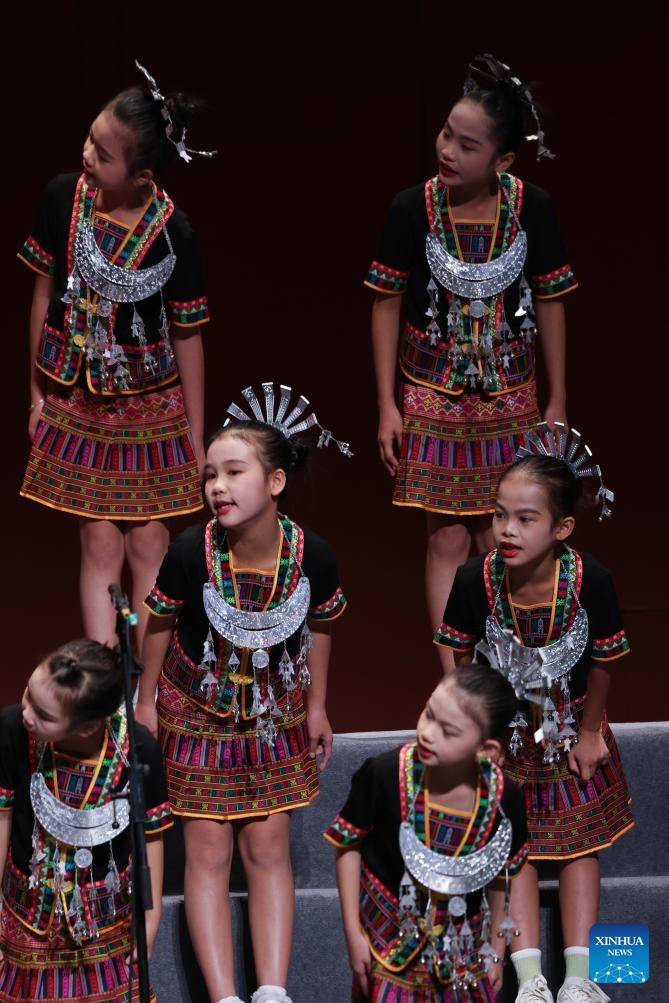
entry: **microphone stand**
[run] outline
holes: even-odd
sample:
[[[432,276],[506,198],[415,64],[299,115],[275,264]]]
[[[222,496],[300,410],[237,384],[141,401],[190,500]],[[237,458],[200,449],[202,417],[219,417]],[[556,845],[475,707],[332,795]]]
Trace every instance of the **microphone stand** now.
[[[117,585],[109,585],[108,589],[112,603],[117,613],[116,629],[119,640],[119,656],[123,677],[124,695],[129,743],[129,797],[131,825],[133,910],[132,917],[134,940],[137,953],[140,1003],[150,1003],[150,988],[145,913],[153,907],[149,867],[147,861],[144,824],[146,819],[143,779],[149,768],[138,761],[136,750],[132,676],[138,675],[140,670],[132,654],[129,636],[129,628],[138,622],[137,614],[131,613],[127,598]],[[132,957],[129,969],[129,1000],[132,1000]]]

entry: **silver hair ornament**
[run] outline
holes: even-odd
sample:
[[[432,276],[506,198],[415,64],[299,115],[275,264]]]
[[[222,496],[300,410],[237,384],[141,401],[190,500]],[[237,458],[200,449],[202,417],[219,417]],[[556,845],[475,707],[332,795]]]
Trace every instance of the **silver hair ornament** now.
[[[165,98],[158,87],[156,80],[142,64],[135,60],[136,67],[145,76],[152,97],[160,106],[160,112],[165,123],[165,130],[167,138],[175,147],[180,157],[187,163],[192,160],[191,154],[211,158],[217,154],[218,150],[208,151],[196,150],[186,147],[185,143],[186,137],[186,126],[182,127],[180,137],[174,138],[177,131],[166,103]]]
[[[512,74],[509,66],[497,59],[490,52],[475,56],[475,61],[479,60],[487,65],[490,78],[495,82],[500,82],[512,85],[528,108],[534,120],[536,127],[536,132],[524,137],[526,141],[537,141],[537,160],[545,159],[555,159],[555,154],[544,144],[544,133],[541,127],[533,96],[528,86],[522,83],[520,79]],[[478,88],[476,81],[470,75],[465,82],[463,92],[465,96]],[[479,68],[470,63],[470,71],[486,74]]]
[[[335,439],[330,431],[322,427],[313,412],[305,416],[305,412],[309,406],[309,400],[301,395],[295,405],[289,412],[292,388],[283,384],[279,385],[280,396],[278,406],[275,413],[275,388],[272,382],[261,383],[264,399],[264,409],[251,385],[240,392],[251,409],[251,416],[234,402],[230,404],[226,412],[239,421],[256,420],[279,430],[285,437],[289,438],[314,426],[318,427],[321,433],[317,444],[318,448],[326,446],[332,441],[337,445],[341,453],[349,459],[354,455],[349,448],[349,443]],[[224,427],[229,424],[230,419],[226,419]]]
[[[526,445],[519,448],[515,454],[518,459],[534,455],[550,456],[563,461],[568,465],[574,476],[578,478],[595,477],[599,478],[599,487],[595,497],[595,503],[601,503],[599,521],[612,515],[611,506],[615,498],[614,493],[604,486],[600,465],[592,463],[592,453],[589,447],[582,442],[581,433],[574,428],[568,430],[563,422],[555,422],[556,434],[547,422],[542,422],[525,434]]]

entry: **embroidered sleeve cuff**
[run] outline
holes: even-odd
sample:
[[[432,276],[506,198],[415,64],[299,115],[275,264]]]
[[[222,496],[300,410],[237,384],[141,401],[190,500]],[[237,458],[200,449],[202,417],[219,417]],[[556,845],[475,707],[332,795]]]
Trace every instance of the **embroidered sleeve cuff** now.
[[[547,299],[562,295],[575,289],[578,284],[570,264],[567,263],[562,267],[544,275],[536,275],[532,277],[533,290],[537,299]]]
[[[170,827],[174,824],[174,820],[169,802],[165,802],[161,804],[146,810],[146,816],[144,824],[144,830],[147,836],[158,833]]]
[[[460,652],[469,651],[473,649],[476,643],[476,638],[472,635],[462,633],[443,623],[434,636],[434,642],[451,648]]]
[[[376,261],[372,261],[369,271],[364,281],[364,284],[378,291],[393,294],[400,294],[405,291],[407,284],[408,273],[391,268]]]
[[[592,649],[592,659],[598,661],[608,661],[613,660],[626,654],[630,651],[630,646],[624,630],[621,630],[609,637],[604,639],[594,639]]]
[[[13,808],[14,802],[14,791],[0,787],[0,810],[8,810]]]
[[[345,847],[359,842],[367,835],[367,831],[359,828],[338,815],[329,827],[323,834],[326,839],[335,845]]]
[[[158,589],[154,587],[148,597],[144,600],[144,604],[154,615],[161,616],[167,616],[179,614],[184,605],[184,601],[180,600],[172,599],[164,594]]]
[[[178,326],[188,327],[210,321],[208,302],[206,297],[201,297],[194,300],[182,302],[176,301],[169,301],[170,318],[173,323]]]
[[[338,588],[334,595],[325,602],[315,607],[311,607],[308,615],[310,619],[321,621],[333,620],[340,616],[348,603],[340,587]]]
[[[525,843],[507,862],[507,866],[510,877],[514,877],[522,868],[527,858],[528,852],[528,847]]]
[[[31,236],[26,241],[22,249],[18,253],[18,258],[34,270],[47,277],[53,277],[55,270],[55,258],[42,249]]]

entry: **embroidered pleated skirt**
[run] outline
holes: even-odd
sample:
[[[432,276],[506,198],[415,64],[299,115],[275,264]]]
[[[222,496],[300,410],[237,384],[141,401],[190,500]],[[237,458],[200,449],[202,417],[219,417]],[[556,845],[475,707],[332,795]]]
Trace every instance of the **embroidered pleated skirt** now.
[[[504,470],[514,461],[517,450],[524,442],[524,434],[540,421],[535,385],[533,381],[520,389],[488,398],[476,392],[452,396],[427,387],[404,383],[402,393],[403,435],[398,471],[395,478],[393,504],[418,507],[433,512],[457,516],[493,513],[498,481]]]
[[[589,781],[582,781],[569,769],[566,752],[562,751],[558,762],[552,765],[543,763],[543,746],[533,742],[530,732],[523,731],[524,743],[518,755],[507,754],[504,766],[505,773],[523,788],[527,814],[529,859],[568,859],[590,854],[607,847],[635,825],[631,810],[631,798],[615,738],[604,714],[602,720],[601,731],[609,752],[609,762],[599,767]],[[581,722],[584,699],[572,702],[572,711],[576,719],[576,731]]]
[[[319,793],[318,766],[309,753],[309,741],[304,709],[300,700],[285,718],[276,718],[277,735],[273,744],[269,745],[257,737],[255,719],[234,721],[231,716],[221,717],[211,713],[175,686],[163,675],[160,680],[158,694],[159,734],[162,746],[170,801],[173,811],[182,816],[228,820],[263,816],[308,805]]]
[[[25,497],[62,511],[94,519],[127,520],[151,520],[193,512],[202,508],[201,485],[180,385],[138,394],[103,396],[92,394],[81,387],[58,387],[53,383],[44,405],[33,441],[20,493]]]
[[[354,979],[350,1003],[494,1003],[495,995],[486,976],[481,977],[475,987],[457,990],[449,986],[440,985],[425,964],[417,962],[404,972],[394,973],[387,970],[376,959],[372,959],[371,969],[369,974],[370,994],[364,997]]]
[[[82,1003],[128,1003],[130,971],[126,960],[131,952],[129,920],[101,932],[99,938],[77,947],[62,922],[41,936],[27,927],[6,908],[1,913],[2,934],[0,942],[3,957],[0,961],[0,1001],[7,1003],[31,1001],[35,1003],[54,1003],[65,1000],[76,1000]],[[140,1000],[137,965],[132,968],[132,1002]],[[156,998],[151,992],[150,1000],[155,1003]]]

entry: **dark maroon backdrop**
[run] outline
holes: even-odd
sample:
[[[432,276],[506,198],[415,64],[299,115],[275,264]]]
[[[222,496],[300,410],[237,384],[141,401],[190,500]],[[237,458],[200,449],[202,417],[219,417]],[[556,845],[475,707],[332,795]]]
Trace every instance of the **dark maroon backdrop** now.
[[[178,163],[164,185],[190,216],[201,241],[213,319],[207,331],[207,428],[214,429],[243,386],[269,379],[289,384],[310,398],[322,423],[351,442],[356,457],[348,462],[334,450],[314,452],[309,476],[292,492],[287,510],[333,543],[350,606],[335,631],[330,687],[331,720],[336,731],[410,727],[439,672],[423,602],[423,514],[390,506],[391,483],[377,459],[375,398],[369,339],[370,293],[361,284],[387,203],[396,191],[434,172],[433,139],[461,85],[469,56],[491,50],[526,80],[539,79],[547,140],[559,158],[537,164],[527,146],[517,172],[551,191],[581,288],[569,302],[569,418],[590,444],[616,494],[615,519],[600,526],[592,517],[580,522],[574,542],[598,556],[614,573],[634,653],[620,664],[608,706],[613,721],[654,720],[666,716],[667,681],[659,659],[668,603],[659,578],[668,556],[660,528],[661,384],[667,366],[655,347],[664,334],[660,212],[666,221],[664,142],[665,24],[630,21],[621,14],[544,9],[539,26],[533,5],[459,5],[443,2],[280,6],[240,5],[238,9],[191,0],[178,16],[154,4],[101,7],[62,0],[49,14],[28,5],[13,12],[20,26],[6,31],[2,65],[4,216],[1,250],[5,309],[3,532],[3,661],[0,702],[15,700],[37,658],[79,632],[77,520],[18,497],[27,451],[27,346],[31,275],[14,257],[30,226],[40,188],[53,173],[78,169],[86,128],[108,96],[138,79],[132,63],[136,55],[154,73],[163,91],[182,88],[206,98],[208,106],[191,127],[190,146],[220,149],[217,159]]]

